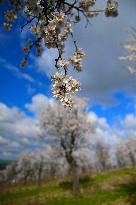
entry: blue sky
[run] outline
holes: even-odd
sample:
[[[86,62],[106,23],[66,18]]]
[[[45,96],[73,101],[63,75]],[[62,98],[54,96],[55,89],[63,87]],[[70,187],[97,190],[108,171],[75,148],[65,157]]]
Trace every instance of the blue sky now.
[[[112,91],[112,85],[110,82],[106,82],[104,91],[104,87],[100,94],[99,91],[99,82],[101,73],[98,72],[100,68],[102,73],[107,71],[104,67],[108,67],[109,77],[111,78],[110,72],[117,72],[117,69],[120,74],[120,79],[117,79],[118,81],[122,81],[121,76],[122,69],[126,70],[124,62],[118,62],[118,56],[122,56],[123,52],[120,47],[120,44],[127,41],[129,39],[131,30],[131,26],[135,26],[134,23],[134,16],[136,20],[136,16],[133,12],[132,6],[128,7],[129,4],[133,4],[133,0],[129,3],[127,2],[120,5],[120,17],[113,19],[105,19],[105,17],[101,16],[91,22],[93,24],[86,29],[83,29],[83,33],[79,33],[79,37],[76,33],[77,40],[79,38],[80,46],[89,51],[86,51],[85,67],[83,73],[78,74],[79,79],[81,78],[83,90],[81,95],[90,98],[91,109],[95,111],[98,115],[106,117],[110,121],[118,115],[124,116],[126,113],[133,112],[135,108],[134,109],[135,98],[134,94],[130,88],[124,90],[124,86],[136,86],[134,85],[130,85],[130,79],[135,80],[135,76],[131,76],[131,74],[127,73],[128,77],[128,85],[124,85],[124,84]],[[1,64],[0,69],[0,101],[10,106],[17,106],[22,109],[25,103],[31,101],[32,96],[38,93],[42,93],[47,96],[51,96],[50,85],[50,71],[46,62],[44,58],[45,64],[41,66],[44,66],[45,71],[47,69],[49,70],[45,72],[40,72],[35,63],[34,64],[30,57],[29,66],[24,69],[20,69],[19,66],[20,62],[23,57],[23,53],[21,49],[24,43],[28,36],[25,31],[21,34],[19,30],[18,24],[23,22],[19,19],[14,28],[11,32],[7,32],[3,30],[1,25],[0,40],[0,60]],[[88,67],[94,67],[96,70],[96,72],[93,70],[89,72],[90,78],[87,78],[87,81],[91,81],[88,84],[84,83],[86,75],[85,73],[86,71],[88,75]],[[121,23],[125,25],[122,31],[116,30],[121,27]],[[94,93],[94,97],[89,96],[89,90]],[[117,75],[113,75],[113,79],[115,76],[113,87],[116,83],[116,80]],[[95,74],[94,78],[96,81],[98,77],[98,82],[93,83],[93,74]],[[98,91],[98,96],[99,95],[108,95],[102,98],[97,96],[96,96]],[[104,31],[100,30],[102,27],[106,30]],[[119,66],[115,70],[113,70],[115,66]],[[54,69],[54,73],[56,69],[51,67],[51,71]],[[101,18],[104,22],[101,22],[102,26],[100,24]],[[81,30],[82,28],[83,24],[79,26]],[[52,67],[54,62],[52,57]],[[108,73],[107,73],[105,78],[108,78]],[[126,16],[129,12],[129,15],[126,19]],[[107,29],[111,29],[112,27],[112,32]],[[109,93],[107,91],[109,85]],[[126,90],[130,89],[130,93]],[[107,56],[108,60],[104,57]],[[92,38],[92,43],[90,39],[90,38]],[[91,58],[91,61],[87,60]],[[106,79],[102,79],[103,82]],[[49,54],[52,55],[51,51]],[[100,44],[101,40],[103,42]],[[86,45],[88,43],[91,45]],[[89,52],[92,51],[92,54]]]
[[[123,120],[129,115],[135,116],[135,104],[136,76],[129,73],[127,69],[128,62],[123,62],[118,60],[118,57],[127,54],[121,47],[120,44],[129,40],[131,35],[131,27],[136,27],[136,4],[135,0],[126,0],[124,1],[119,1],[120,7],[120,14],[118,18],[106,18],[102,15],[91,21],[91,25],[86,30],[84,27],[84,22],[74,28],[76,37],[80,47],[82,47],[86,52],[83,71],[76,76],[80,81],[82,85],[82,90],[79,95],[88,98],[90,110],[96,114],[100,118],[106,119],[107,123],[112,126],[117,119]],[[17,22],[11,32],[7,32],[2,29],[2,23],[0,27],[0,102],[3,106],[5,105],[10,111],[14,108],[19,110],[19,113],[23,112],[28,118],[32,118],[32,112],[24,105],[32,103],[33,96],[40,95],[40,100],[42,95],[51,99],[52,95],[50,89],[51,87],[50,75],[55,72],[54,63],[55,52],[52,50],[45,50],[40,58],[36,59],[34,52],[32,52],[28,66],[22,70],[19,67],[20,62],[23,57],[22,47],[29,35],[26,30],[21,34],[18,25],[23,22],[21,17]],[[71,45],[69,41],[66,51],[71,52]],[[98,0],[98,6],[103,8],[103,2]],[[3,13],[5,8],[1,9]],[[3,21],[2,16],[0,21]]]
[[[0,40],[0,64],[1,62],[0,71],[0,100],[5,103],[12,106],[16,105],[17,106],[22,107],[26,101],[29,101],[34,93],[35,92],[43,92],[47,95],[50,95],[49,90],[50,79],[45,75],[45,76],[41,75],[40,73],[36,71],[36,67],[29,68],[31,67],[27,66],[24,70],[19,67],[21,61],[23,57],[22,46],[23,41],[20,32],[15,28],[15,30],[8,32],[4,31],[1,27]],[[31,65],[31,61],[30,59],[30,64],[28,65]]]

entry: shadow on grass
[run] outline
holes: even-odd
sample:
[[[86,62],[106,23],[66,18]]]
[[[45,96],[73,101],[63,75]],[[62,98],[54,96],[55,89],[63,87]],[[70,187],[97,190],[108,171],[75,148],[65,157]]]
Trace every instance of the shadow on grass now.
[[[89,185],[89,184],[93,184],[94,183],[94,179],[89,176],[85,176],[81,178],[80,177],[79,183],[80,181],[80,186],[85,187]],[[72,188],[72,181],[62,181],[64,182],[60,182],[59,185],[59,186],[65,190],[71,190]]]
[[[134,174],[130,177],[132,178],[126,183],[125,182],[122,184],[120,186],[118,190],[119,191],[123,193],[123,194],[127,196],[127,202],[131,205],[136,205],[136,174]]]

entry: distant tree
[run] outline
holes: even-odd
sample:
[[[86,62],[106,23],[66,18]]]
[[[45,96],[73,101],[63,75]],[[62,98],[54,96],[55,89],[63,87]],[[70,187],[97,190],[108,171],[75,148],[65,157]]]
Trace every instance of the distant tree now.
[[[39,186],[42,180],[47,180],[52,179],[57,176],[63,175],[63,172],[66,172],[65,167],[63,167],[64,169],[63,171],[61,170],[60,165],[61,160],[61,156],[58,156],[55,150],[52,149],[51,146],[48,146],[46,149],[38,152],[35,157],[35,161],[33,165],[33,170],[35,175],[36,181],[38,181]]]
[[[130,160],[132,166],[136,166],[136,137],[131,137],[133,138],[129,138],[125,145],[126,145],[127,153]]]
[[[99,141],[101,140],[97,141],[96,142],[94,146],[95,151],[95,155],[96,159],[95,160],[96,170],[101,171],[106,170],[110,168],[111,168],[110,155],[109,148],[101,141],[103,140]]]
[[[3,170],[0,170],[0,185],[5,184],[6,180],[5,179],[5,175]]]
[[[106,17],[114,17],[118,16],[118,4],[116,0],[107,0],[104,10],[93,8],[96,4],[97,0],[39,0],[10,0],[6,1],[2,0],[3,3],[8,2],[9,4],[9,10],[5,12],[6,23],[4,21],[4,29],[10,30],[16,19],[20,16],[24,17],[24,23],[21,27],[21,32],[25,27],[29,28],[31,34],[33,34],[32,38],[28,40],[27,44],[23,49],[25,56],[21,64],[22,67],[26,66],[29,55],[34,46],[35,46],[37,55],[41,54],[43,46],[47,48],[55,48],[58,52],[58,57],[55,61],[55,66],[58,72],[52,77],[53,85],[52,92],[54,96],[58,99],[63,102],[64,106],[72,107],[73,103],[71,98],[71,94],[79,90],[80,86],[79,82],[71,77],[68,76],[68,67],[73,66],[76,71],[79,72],[82,70],[82,61],[85,54],[80,47],[79,49],[73,34],[72,25],[81,21],[82,17],[86,18],[86,23],[89,24],[89,19],[98,16],[102,12],[104,12]],[[64,56],[65,48],[66,41],[71,38],[73,42],[74,47],[74,51],[73,55],[66,59]]]
[[[84,147],[84,148],[89,146],[89,139],[88,141],[90,131],[93,131],[93,127],[91,127],[91,123],[88,121],[87,114],[88,114],[85,105],[82,101],[78,100],[78,106],[76,105],[75,104],[72,110],[62,109],[60,105],[55,103],[52,103],[44,107],[40,117],[40,123],[42,130],[42,134],[41,134],[43,138],[47,136],[47,135],[51,138],[53,139],[52,145],[54,149],[64,157],[69,166],[72,177],[73,185],[73,193],[76,195],[80,193],[79,180],[79,172],[78,159],[80,155],[80,149]]]
[[[43,181],[47,181],[56,177],[57,176],[61,176],[66,175],[67,171],[67,166],[65,166],[66,164],[62,158],[62,157],[57,155],[56,151],[49,146],[44,150],[39,150],[41,151],[33,153],[31,152],[23,152],[20,156],[18,160],[14,161],[8,165],[6,169],[0,172],[0,182],[14,183],[21,182],[21,183],[36,182],[40,185],[42,180]]]
[[[10,165],[7,166],[6,170],[3,171],[4,181],[7,183],[11,183],[16,182],[17,170],[16,169],[17,165],[17,161],[13,161]]]
[[[119,167],[127,167],[131,166],[131,160],[129,156],[129,150],[127,148],[126,144],[123,142],[117,149],[116,154],[117,162]]]
[[[116,154],[117,163],[119,167],[135,166],[136,166],[136,138],[134,137],[131,138],[131,136],[128,140],[122,141],[122,143],[117,147]]]
[[[20,181],[24,183],[26,183],[31,180],[32,180],[33,176],[33,169],[34,157],[33,153],[29,152],[23,152],[20,157],[17,163],[16,169],[18,174],[17,173],[16,179],[17,177],[18,181]]]

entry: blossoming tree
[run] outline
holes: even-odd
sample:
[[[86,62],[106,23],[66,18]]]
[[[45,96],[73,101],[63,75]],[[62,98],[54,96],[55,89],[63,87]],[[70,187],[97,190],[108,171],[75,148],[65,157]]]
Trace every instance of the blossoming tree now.
[[[22,67],[26,66],[30,52],[34,46],[38,55],[40,55],[42,51],[43,46],[49,49],[52,48],[57,49],[58,53],[58,57],[55,61],[55,66],[58,72],[51,77],[53,85],[52,90],[53,95],[62,102],[64,106],[71,107],[73,106],[72,96],[71,95],[75,92],[80,90],[80,83],[75,79],[68,75],[68,71],[71,66],[74,67],[75,71],[80,72],[82,69],[82,61],[85,54],[81,48],[78,48],[74,35],[72,28],[74,23],[79,23],[82,17],[86,18],[87,25],[90,18],[98,16],[100,12],[104,12],[106,17],[116,17],[118,14],[118,5],[117,1],[113,0],[107,0],[106,4],[104,9],[94,9],[97,0],[40,0],[9,0],[11,8],[10,10],[6,11],[5,15],[6,21],[4,24],[4,29],[10,30],[18,16],[22,14],[22,11],[25,18],[24,25],[21,26],[21,32],[24,27],[29,27],[30,31],[33,35],[33,38],[29,39],[26,45],[23,49],[25,56],[21,64]],[[71,37],[74,47],[73,55],[65,59],[64,54],[66,41]],[[6,2],[2,0],[1,2]]]
[[[69,167],[72,176],[73,182],[73,193],[75,194],[79,194],[79,183],[78,164],[79,150],[86,147],[87,148],[89,144],[89,137],[90,131],[93,131],[93,127],[92,127],[87,114],[88,114],[85,108],[86,107],[84,103],[83,103],[79,99],[78,105],[77,107],[77,103],[73,106],[72,110],[63,108],[61,108],[59,104],[55,103],[50,104],[46,106],[45,107],[41,113],[40,118],[40,123],[42,131],[41,134],[42,137],[45,138],[48,136],[52,138],[54,143],[52,143],[53,149],[57,150],[65,159]]]
[[[118,167],[125,167],[132,166],[136,166],[136,140],[135,136],[133,136],[126,140],[121,142],[121,144],[117,147],[116,152],[116,156]]]

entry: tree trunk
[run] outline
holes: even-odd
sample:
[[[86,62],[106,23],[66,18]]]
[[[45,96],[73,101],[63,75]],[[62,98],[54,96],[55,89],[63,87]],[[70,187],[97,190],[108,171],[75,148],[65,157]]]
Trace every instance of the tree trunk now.
[[[79,178],[78,167],[76,165],[72,165],[71,173],[72,171],[71,175],[72,174],[73,191],[74,196],[75,195],[79,195],[80,193],[80,189]]]
[[[38,173],[38,183],[39,187],[41,184],[41,180],[42,176],[41,178],[42,172],[42,168],[40,166]]]

